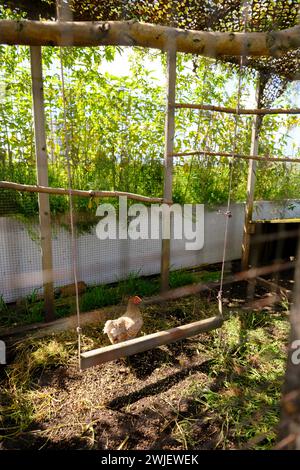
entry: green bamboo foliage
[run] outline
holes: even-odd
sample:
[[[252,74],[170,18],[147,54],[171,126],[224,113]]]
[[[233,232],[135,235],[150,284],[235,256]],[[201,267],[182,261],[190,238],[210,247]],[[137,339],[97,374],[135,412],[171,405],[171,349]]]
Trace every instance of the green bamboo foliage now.
[[[130,191],[151,196],[162,196],[163,183],[164,122],[165,116],[165,58],[163,54],[136,49],[130,52],[111,47],[64,49],[63,58],[66,79],[67,123],[74,188]],[[0,51],[1,82],[0,93],[0,179],[32,184],[36,179],[29,55],[28,48],[23,46],[9,47],[1,46]],[[237,94],[237,73],[214,61],[178,54],[177,101],[236,106]],[[228,160],[201,156],[174,160],[174,202],[223,203],[228,195]],[[58,49],[45,47],[43,51],[45,107],[46,111],[50,186],[67,187],[66,158],[61,81]],[[195,110],[176,110],[175,151],[202,149],[231,152],[234,147],[234,117]],[[298,197],[299,171],[294,165],[264,163],[259,165],[256,198],[276,199]],[[283,155],[289,139],[289,132],[300,122],[296,116],[269,116],[264,119],[261,138],[261,154]],[[15,214],[31,217],[37,214],[37,195],[0,191],[0,215]],[[245,200],[247,161],[237,161],[234,167],[233,196],[236,201]],[[238,153],[250,153],[251,117],[239,117],[236,146]],[[60,196],[51,196],[52,215],[62,214],[68,210],[67,199]],[[253,88],[253,76],[243,74],[242,87],[242,105],[246,105]],[[76,210],[94,215],[97,201],[88,201],[83,198],[76,200]],[[113,72],[117,62],[121,68],[126,65],[129,61],[128,74],[124,76]],[[279,105],[289,105],[291,94],[286,93]],[[293,149],[294,156],[299,153],[297,142]]]

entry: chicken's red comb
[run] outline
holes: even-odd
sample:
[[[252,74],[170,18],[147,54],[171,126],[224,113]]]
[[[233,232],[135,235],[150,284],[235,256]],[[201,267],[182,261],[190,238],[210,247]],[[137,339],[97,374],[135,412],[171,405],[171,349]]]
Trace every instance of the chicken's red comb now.
[[[139,304],[143,301],[142,300],[140,297],[136,296],[135,296],[131,298],[134,304],[138,305]]]

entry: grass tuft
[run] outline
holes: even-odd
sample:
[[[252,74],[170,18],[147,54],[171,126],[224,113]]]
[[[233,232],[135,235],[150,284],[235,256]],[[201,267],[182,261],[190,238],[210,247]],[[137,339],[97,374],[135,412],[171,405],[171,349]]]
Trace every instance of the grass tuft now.
[[[271,317],[268,313],[260,313],[261,318],[256,322],[250,321],[251,329],[245,329],[245,311],[236,313],[226,321],[220,334],[214,332],[214,341],[209,348],[214,360],[209,375],[212,381],[212,385],[205,389],[202,384],[194,383],[185,393],[194,404],[195,410],[193,417],[184,419],[178,423],[181,429],[185,429],[185,442],[189,448],[194,448],[194,414],[207,422],[215,437],[212,444],[212,448],[239,448],[270,449],[274,445],[276,437],[276,429],[279,418],[279,405],[286,358],[285,342],[288,336],[288,324],[284,315],[275,315]],[[277,324],[271,333],[264,325]],[[175,436],[180,439],[178,429],[174,429]]]

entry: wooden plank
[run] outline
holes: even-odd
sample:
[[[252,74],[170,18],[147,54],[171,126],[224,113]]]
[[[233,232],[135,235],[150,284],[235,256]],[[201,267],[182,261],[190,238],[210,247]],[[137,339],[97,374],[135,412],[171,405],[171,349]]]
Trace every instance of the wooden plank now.
[[[69,196],[71,191],[72,196],[89,197],[118,197],[125,196],[130,199],[151,203],[172,203],[172,201],[168,200],[167,201],[162,198],[157,198],[145,196],[127,192],[115,191],[82,190],[75,189],[55,188],[42,185],[30,185],[15,183],[14,182],[0,181],[0,188],[8,189],[12,189],[20,191],[32,192],[39,193],[48,194],[65,195]]]
[[[242,251],[242,270],[247,270],[249,265],[250,247],[251,225],[254,202],[254,195],[256,179],[256,175],[257,161],[252,158],[249,162],[247,189],[247,196],[245,210],[245,215],[243,232]],[[251,155],[257,155],[259,146],[259,135],[263,117],[261,116],[255,115],[253,119],[251,141],[251,147],[250,151]],[[261,100],[262,88],[259,74],[256,86],[256,105],[259,106]]]
[[[289,261],[285,262],[275,263],[269,266],[255,267],[251,268],[236,274],[233,276],[234,282],[250,280],[257,278],[257,276],[263,276],[269,274],[287,270],[294,269],[295,265],[295,261]]]
[[[136,21],[76,22],[65,22],[17,20],[0,20],[0,44],[15,44],[47,46],[98,46],[102,45],[137,46],[167,50],[173,47],[179,52],[198,54],[209,57],[243,56],[258,57],[256,56],[276,57],[290,50],[295,50],[300,47],[300,25],[284,30],[268,32],[222,32],[186,30],[172,27],[144,23]]]
[[[268,223],[275,224],[294,223],[300,223],[300,218],[288,218],[286,219],[263,219],[253,220],[252,219],[251,224],[263,224]]]
[[[103,363],[142,352],[164,345],[196,335],[200,333],[209,331],[218,328],[222,325],[223,321],[219,315],[208,319],[173,328],[169,330],[163,331],[140,337],[120,343],[97,349],[82,353],[81,356],[81,369],[84,370],[90,367]]]
[[[247,155],[234,153],[222,152],[205,151],[198,150],[196,151],[177,152],[172,154],[173,157],[191,156],[195,155],[212,156],[231,158],[233,157],[237,159],[251,160],[260,161],[273,162],[300,163],[300,158],[288,157],[274,157],[263,155],[264,156],[254,155]]]
[[[167,106],[165,128],[165,144],[164,167],[164,200],[172,201],[173,160],[173,159],[170,155],[174,150],[175,120],[175,113],[174,106],[176,90],[176,51],[173,50],[167,53]],[[161,290],[164,291],[168,290],[169,286],[170,256],[170,239],[168,238],[162,240],[161,263]],[[162,217],[162,231],[170,229],[165,225],[171,223],[169,218],[163,214]]]
[[[37,184],[43,186],[48,186],[48,165],[46,143],[45,118],[44,105],[43,87],[42,64],[41,47],[37,46],[31,46],[30,49],[33,105],[34,117],[35,141],[37,176]],[[38,193],[39,211],[39,221],[42,259],[44,301],[45,303],[45,319],[49,321],[54,319],[54,298],[53,281],[49,275],[52,271],[52,247],[51,224],[51,220],[49,198],[48,194]],[[48,273],[46,277],[44,273]]]
[[[266,115],[285,114],[289,115],[290,114],[300,114],[300,108],[280,109],[282,108],[268,109],[263,108],[253,109],[241,109],[226,107],[210,105],[199,104],[183,103],[175,103],[174,107],[177,109],[189,109],[204,110],[225,113],[237,115]]]

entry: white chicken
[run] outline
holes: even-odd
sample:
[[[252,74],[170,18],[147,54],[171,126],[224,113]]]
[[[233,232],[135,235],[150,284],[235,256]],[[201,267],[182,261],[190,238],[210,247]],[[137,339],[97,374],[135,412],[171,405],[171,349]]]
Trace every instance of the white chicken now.
[[[124,315],[115,320],[107,320],[104,326],[103,332],[108,335],[111,343],[114,344],[131,339],[137,336],[141,329],[143,325],[143,321],[139,306],[142,301],[140,297],[136,296],[129,298],[127,309]]]

